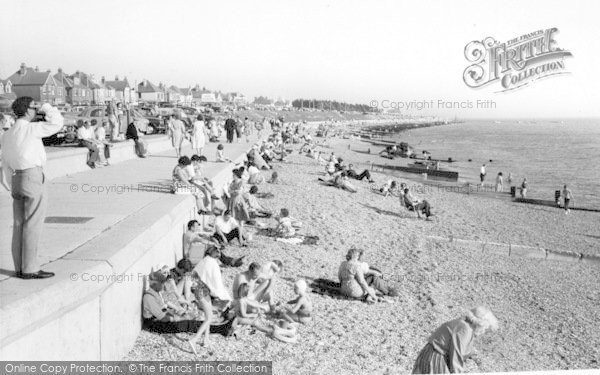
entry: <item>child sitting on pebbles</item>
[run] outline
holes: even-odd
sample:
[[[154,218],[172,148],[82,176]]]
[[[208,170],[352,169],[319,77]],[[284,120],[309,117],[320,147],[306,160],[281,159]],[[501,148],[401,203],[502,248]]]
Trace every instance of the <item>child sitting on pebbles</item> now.
[[[236,316],[231,329],[234,329],[241,325],[251,326],[260,331],[272,336],[274,338],[284,342],[295,343],[297,340],[295,328],[286,322],[278,322],[270,324],[261,320],[259,315],[262,310],[268,311],[268,307],[255,301],[248,296],[249,290],[249,286],[246,282],[239,285],[239,299],[234,301],[233,310]]]
[[[278,223],[277,227],[275,228],[275,232],[277,236],[287,238],[292,237],[296,234],[296,230],[301,228],[302,224],[300,221],[294,220],[289,216],[289,210],[285,208],[282,208],[279,215],[275,217]]]
[[[297,298],[288,302],[288,304],[293,304],[293,307],[281,307],[278,311],[281,316],[282,317],[291,323],[299,322],[298,323],[306,324],[311,321],[311,315],[313,308],[312,302],[308,299],[307,292],[307,283],[303,280],[298,280],[294,285],[294,292],[297,296]]]
[[[217,147],[216,158],[216,162],[228,162],[232,163],[232,160],[224,156],[224,146],[221,144],[220,143]]]

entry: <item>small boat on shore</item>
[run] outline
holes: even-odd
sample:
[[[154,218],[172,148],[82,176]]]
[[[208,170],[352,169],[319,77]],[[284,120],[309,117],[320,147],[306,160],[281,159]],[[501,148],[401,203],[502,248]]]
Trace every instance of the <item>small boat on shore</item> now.
[[[409,173],[419,174],[423,175],[424,173],[428,178],[431,177],[442,179],[449,181],[457,181],[459,177],[459,173],[458,172],[432,168],[428,164],[420,163],[413,163],[409,165],[405,166],[388,165],[374,164],[374,167],[392,170]]]
[[[518,197],[513,200],[516,202],[543,206],[552,207],[563,209],[556,201],[550,200],[539,199],[525,198],[520,198]],[[600,209],[574,206],[570,206],[569,209],[577,211],[600,212]]]
[[[409,158],[416,160],[429,161],[436,162],[453,163],[458,161],[456,160],[455,160],[450,157],[447,159],[437,159],[429,158],[417,157],[414,155],[413,155]]]

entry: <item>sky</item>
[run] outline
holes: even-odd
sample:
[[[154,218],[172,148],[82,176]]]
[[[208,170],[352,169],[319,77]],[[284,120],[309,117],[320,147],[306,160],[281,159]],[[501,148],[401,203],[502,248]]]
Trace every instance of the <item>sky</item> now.
[[[600,117],[600,96],[598,72],[600,68],[600,23],[596,20],[600,10],[599,1],[445,1],[441,0],[401,1],[308,1],[86,0],[2,0],[3,17],[0,21],[0,78],[6,78],[17,70],[21,63],[55,72],[60,67],[69,74],[79,70],[109,79],[126,76],[132,82],[144,80],[182,87],[198,84],[208,89],[242,93],[251,98],[262,95],[274,98],[316,98],[358,103],[408,107],[410,102],[429,102],[429,107],[404,112],[408,114],[498,118]],[[566,74],[539,80],[519,90],[498,93],[499,85],[473,89],[464,84],[463,73],[469,64],[464,55],[465,46],[472,41],[492,37],[503,42],[537,30],[554,27],[560,29],[554,38],[559,46],[574,55],[564,60]],[[477,108],[477,100],[489,105]]]

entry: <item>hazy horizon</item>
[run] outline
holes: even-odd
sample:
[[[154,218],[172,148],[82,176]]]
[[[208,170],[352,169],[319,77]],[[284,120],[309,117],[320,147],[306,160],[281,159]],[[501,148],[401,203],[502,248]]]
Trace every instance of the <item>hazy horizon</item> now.
[[[464,1],[445,2],[441,0],[410,2],[323,1],[285,2],[271,0],[255,3],[239,1],[212,2],[184,1],[140,1],[8,0],[3,3],[8,11],[0,25],[0,78],[4,79],[18,70],[21,63],[55,72],[59,67],[69,74],[78,70],[111,80],[116,76],[128,78],[132,84],[142,80],[184,87],[196,85],[225,92],[240,92],[251,98],[265,96],[272,98],[333,100],[350,103],[430,101],[494,101],[496,108],[431,108],[403,113],[413,115],[472,118],[600,117],[600,94],[593,79],[600,64],[600,55],[595,45],[600,26],[596,19],[600,5],[592,1],[579,1],[567,7],[557,0],[523,2],[512,0],[501,4]],[[525,34],[553,27],[559,30],[555,37],[557,46],[571,52],[574,56],[564,60],[568,74],[539,80],[515,92],[497,93],[495,88],[472,89],[463,82],[463,72],[470,63],[465,59],[464,49],[469,42],[490,37],[505,42]]]

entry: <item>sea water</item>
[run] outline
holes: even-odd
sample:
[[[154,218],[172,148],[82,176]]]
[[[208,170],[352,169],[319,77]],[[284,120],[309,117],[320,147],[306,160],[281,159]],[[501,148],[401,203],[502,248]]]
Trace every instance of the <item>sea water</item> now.
[[[563,184],[568,184],[574,195],[573,205],[600,209],[600,119],[550,119],[546,120],[468,120],[464,122],[441,126],[408,130],[396,136],[398,140],[409,142],[419,157],[423,149],[429,151],[434,159],[447,159],[451,157],[457,163],[441,163],[442,168],[459,172],[460,180],[479,184],[480,167],[486,162],[486,184],[494,185],[498,171],[503,173],[505,191],[509,191],[508,174],[512,174],[512,186],[519,186],[526,176],[529,185],[528,197],[542,199],[554,200],[554,190],[562,190]]]

